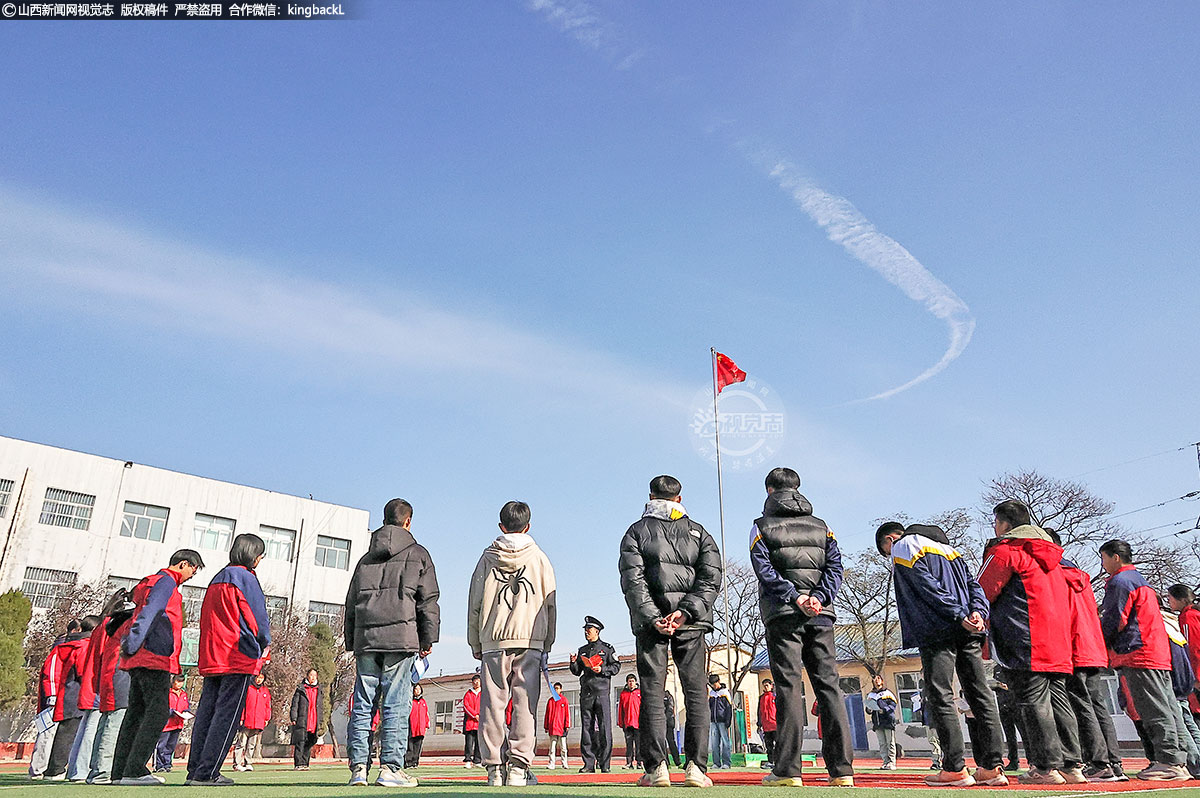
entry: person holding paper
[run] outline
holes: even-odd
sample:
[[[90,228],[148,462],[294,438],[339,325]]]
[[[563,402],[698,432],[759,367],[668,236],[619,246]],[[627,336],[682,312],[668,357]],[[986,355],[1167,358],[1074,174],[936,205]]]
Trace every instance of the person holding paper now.
[[[178,739],[186,721],[195,717],[190,711],[190,703],[188,695],[184,688],[186,678],[181,674],[174,674],[168,697],[170,715],[163,729],[155,750],[155,763],[154,772],[163,773],[172,771],[173,758],[177,745]]]

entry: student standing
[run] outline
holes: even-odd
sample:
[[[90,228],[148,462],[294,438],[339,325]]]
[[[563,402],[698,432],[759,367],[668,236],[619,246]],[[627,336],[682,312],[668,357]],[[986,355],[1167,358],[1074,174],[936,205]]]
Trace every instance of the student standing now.
[[[1033,524],[1027,506],[1016,500],[1005,500],[993,509],[993,527],[997,537],[989,543],[978,581],[991,605],[990,628],[998,662],[1009,675],[1009,685],[1016,692],[1029,734],[1027,753],[1031,768],[1018,779],[1025,784],[1085,783],[1080,758],[1077,726],[1059,721],[1070,720],[1071,713],[1065,680],[1074,672],[1069,589],[1062,565],[1063,551],[1044,530]]]
[[[993,691],[989,686],[982,655],[989,606],[979,583],[972,578],[960,553],[950,545],[945,532],[935,525],[913,524],[907,528],[896,522],[886,522],[875,531],[877,549],[891,560],[903,645],[920,650],[925,686],[925,700],[941,750],[940,771],[924,779],[929,786],[968,786],[978,783],[1000,787],[1009,783],[1003,772],[1001,725]],[[976,720],[976,774],[969,774],[965,765],[965,746],[954,700],[953,681],[957,673],[965,701]]]
[[[882,761],[881,770],[896,770],[896,753],[895,736],[897,700],[894,694],[886,688],[882,676],[875,674],[872,689],[867,695],[866,700],[870,713],[872,728],[876,734]]]
[[[172,679],[172,683],[168,698],[170,714],[156,746],[154,772],[170,772],[179,737],[187,719],[185,713],[191,714],[189,697],[184,688],[185,680],[184,674],[175,674]]]
[[[757,726],[763,741],[766,759],[763,766],[766,770],[774,766],[774,760],[777,726],[777,714],[776,699],[772,680],[764,679],[761,684],[761,693],[759,699],[757,718]]]
[[[370,758],[370,727],[373,707],[379,706],[380,771],[375,784],[386,787],[412,787],[418,783],[403,770],[408,743],[414,664],[429,653],[440,635],[440,591],[432,558],[412,534],[413,507],[408,501],[397,498],[384,505],[383,525],[372,533],[370,547],[357,564],[347,592],[344,637],[345,647],[354,653],[356,668],[353,709],[348,728],[351,776],[350,785],[366,785]]]
[[[87,645],[80,659],[79,672],[80,682],[77,703],[78,709],[82,714],[69,757],[67,780],[74,782],[84,782],[87,777],[100,716],[98,706],[97,683],[95,669],[98,663],[100,649],[104,638],[103,631],[100,627],[113,599],[111,597],[96,619],[96,626],[89,635]]]
[[[807,671],[819,710],[819,729],[823,732],[822,753],[832,786],[853,786],[852,748],[848,721],[838,684],[834,635],[834,613],[832,605],[841,586],[843,570],[840,549],[826,522],[814,516],[811,503],[799,492],[800,476],[791,468],[775,468],[764,479],[767,495],[762,516],[753,523],[750,539],[750,560],[759,583],[760,611],[766,627],[766,642],[776,683],[778,721],[775,766],[762,783],[771,786],[801,786],[803,713],[801,666]]]
[[[489,785],[521,786],[538,783],[531,771],[536,745],[536,713],[540,695],[542,664],[556,637],[556,582],[552,565],[529,533],[531,512],[527,503],[511,500],[499,510],[499,536],[483,551],[471,579],[468,601],[467,639],[474,656],[481,661],[480,733],[483,762],[487,768]],[[511,699],[513,709],[512,724],[506,728],[504,720],[505,708]],[[507,756],[501,755],[507,732]]]
[[[416,683],[413,688],[408,730],[408,747],[405,755],[404,768],[413,768],[419,765],[424,738],[430,725],[430,718],[427,703],[423,696],[422,687]]]
[[[205,566],[199,553],[189,549],[181,549],[170,556],[168,567],[142,579],[132,591],[134,614],[121,645],[121,668],[129,672],[130,684],[127,710],[116,741],[112,767],[112,781],[122,786],[155,786],[165,782],[151,773],[146,768],[170,713],[169,694],[172,675],[180,672],[179,658],[182,632],[182,604],[179,587]]]
[[[291,741],[293,748],[294,770],[309,770],[311,753],[318,736],[317,732],[320,724],[320,712],[324,705],[325,687],[319,683],[319,674],[315,668],[311,668],[307,671],[305,680],[297,688],[293,695],[289,714],[291,725]]]
[[[85,668],[86,653],[88,649],[91,635],[100,619],[97,615],[88,615],[80,620],[80,630],[70,634],[56,649],[58,663],[56,692],[58,697],[54,707],[53,719],[58,724],[45,773],[46,780],[60,781],[68,779],[67,770],[71,760],[71,753],[84,713],[79,706],[79,700]]]
[[[649,496],[640,518],[629,527],[621,541],[619,563],[622,587],[629,610],[642,693],[639,746],[645,772],[638,783],[643,786],[665,786],[669,784],[664,738],[666,727],[663,696],[666,686],[668,653],[674,662],[682,685],[686,716],[684,733],[685,785],[693,787],[712,786],[707,775],[709,748],[704,682],[706,659],[704,636],[713,629],[713,608],[723,575],[722,557],[715,541],[702,525],[690,518],[681,501],[682,484],[672,476],[661,475],[651,480]]]
[[[231,544],[229,564],[215,575],[209,583],[202,605],[200,622],[201,632],[198,669],[204,680],[200,701],[196,714],[187,766],[189,784],[229,785],[233,780],[220,774],[220,768],[239,729],[250,681],[260,671],[270,644],[270,626],[264,595],[255,572],[265,554],[265,543],[258,535],[238,534]]]
[[[260,672],[254,678],[247,690],[241,721],[241,727],[235,741],[234,754],[234,764],[235,770],[246,772],[253,770],[253,761],[258,755],[262,735],[272,716],[271,692],[265,681],[265,676]]]
[[[1108,574],[1100,616],[1103,634],[1110,653],[1110,662],[1126,681],[1133,704],[1152,743],[1154,757],[1150,765],[1137,774],[1139,779],[1171,781],[1190,779],[1186,765],[1186,750],[1179,739],[1175,721],[1176,703],[1171,684],[1171,656],[1169,642],[1159,607],[1157,594],[1132,563],[1133,557],[1131,547],[1125,540],[1113,539],[1100,546],[1102,567]]]
[[[1183,584],[1174,584],[1168,590],[1168,604],[1172,612],[1177,613],[1180,631],[1186,642],[1186,650],[1194,672],[1198,677],[1188,697],[1189,710],[1195,719],[1200,720],[1200,698],[1195,691],[1200,690],[1200,610],[1196,609],[1194,590]]]
[[[557,682],[553,685],[556,696],[552,695],[548,698],[543,726],[550,739],[549,746],[549,769],[556,769],[556,750],[561,751],[562,767],[568,768],[566,735],[570,726],[570,709],[567,700],[562,694],[562,684]]]
[[[28,771],[30,780],[43,780],[57,730],[57,723],[53,723],[53,709],[58,701],[57,686],[61,663],[58,657],[58,646],[71,634],[79,631],[80,624],[78,619],[71,619],[68,624],[66,631],[51,643],[50,650],[41,667],[37,708],[39,715],[49,710],[50,723],[37,733]]]
[[[463,713],[464,755],[464,767],[469,768],[480,765],[482,761],[480,751],[478,731],[479,727],[481,683],[481,677],[477,674],[472,676],[470,687],[464,694],[462,699]]]
[[[626,743],[626,769],[641,769],[642,763],[638,751],[638,716],[640,712],[641,698],[641,692],[637,685],[637,678],[632,674],[628,674],[626,684],[619,696],[618,705],[618,726],[623,729]]]
[[[111,773],[116,741],[125,716],[129,695],[129,673],[119,667],[121,642],[129,627],[135,606],[126,590],[122,589],[116,592],[107,607],[107,612],[101,624],[92,634],[101,636],[99,656],[94,672],[100,718],[97,727],[87,779],[88,784],[111,784]]]
[[[709,744],[713,767],[717,769],[730,769],[732,755],[730,733],[730,728],[733,718],[733,708],[729,692],[717,674],[710,674],[708,697],[710,722],[709,727]]]
[[[682,767],[682,762],[676,736],[676,728],[677,724],[675,699],[669,690],[664,690],[665,740],[665,751],[669,753],[668,760],[673,763],[676,768]]]
[[[612,746],[611,693],[611,677],[619,672],[620,664],[614,648],[599,637],[604,625],[593,616],[586,615],[583,630],[586,642],[570,658],[570,670],[580,681],[579,704],[581,731],[580,751],[583,762],[580,773],[609,772]]]

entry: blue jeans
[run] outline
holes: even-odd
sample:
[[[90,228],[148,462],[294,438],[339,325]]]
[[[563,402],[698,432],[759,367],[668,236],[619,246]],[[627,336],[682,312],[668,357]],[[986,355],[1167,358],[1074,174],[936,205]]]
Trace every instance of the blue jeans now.
[[[411,679],[412,668],[417,658],[416,654],[389,653],[385,654],[366,654],[356,657],[357,676],[354,691],[354,702],[349,721],[348,735],[349,758],[351,768],[368,763],[370,755],[369,746],[370,727],[377,695],[380,703],[380,722],[378,732],[381,764],[398,770],[402,768],[407,749],[413,685]]]
[[[730,730],[728,726],[718,723],[710,723],[710,754],[714,768],[731,768],[731,745]]]

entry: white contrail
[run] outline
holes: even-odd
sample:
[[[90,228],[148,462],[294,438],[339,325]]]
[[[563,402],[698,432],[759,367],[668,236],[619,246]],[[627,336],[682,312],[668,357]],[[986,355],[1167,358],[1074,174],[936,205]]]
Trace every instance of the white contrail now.
[[[588,3],[583,0],[528,0],[528,6],[532,11],[542,14],[548,22],[586,47],[603,55],[619,70],[629,70],[644,54],[644,49],[630,49],[624,45],[624,37],[617,34],[611,23],[607,21]]]
[[[840,245],[859,261],[878,273],[912,299],[923,303],[929,312],[947,324],[950,340],[946,350],[938,362],[903,384],[858,401],[869,401],[888,398],[929,379],[943,370],[964,351],[974,332],[975,321],[966,303],[895,240],[879,231],[849,200],[823,190],[786,161],[774,160],[765,166],[770,174],[810,218],[825,230],[829,239]],[[621,46],[610,24],[591,6],[581,0],[529,0],[529,8],[542,13],[551,23],[594,51],[611,51]],[[735,141],[734,148],[746,153],[745,141]],[[753,162],[762,163],[764,157],[751,155]],[[629,67],[626,58],[617,65],[622,69]]]
[[[916,385],[939,373],[965,350],[973,334],[975,322],[968,306],[953,290],[935,276],[903,246],[877,229],[848,199],[827,192],[799,173],[792,164],[782,161],[774,164],[769,173],[808,216],[826,231],[828,239],[841,246],[855,258],[899,288],[910,298],[923,304],[932,315],[946,323],[949,334],[949,345],[940,360],[906,383],[871,396],[863,401],[888,398]]]

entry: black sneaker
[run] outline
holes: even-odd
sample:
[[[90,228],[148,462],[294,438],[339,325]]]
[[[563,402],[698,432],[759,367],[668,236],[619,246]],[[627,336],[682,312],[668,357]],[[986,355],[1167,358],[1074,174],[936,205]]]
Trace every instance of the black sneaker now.
[[[589,768],[585,766],[580,768],[578,772],[581,773],[594,773],[596,772],[594,768]]]

